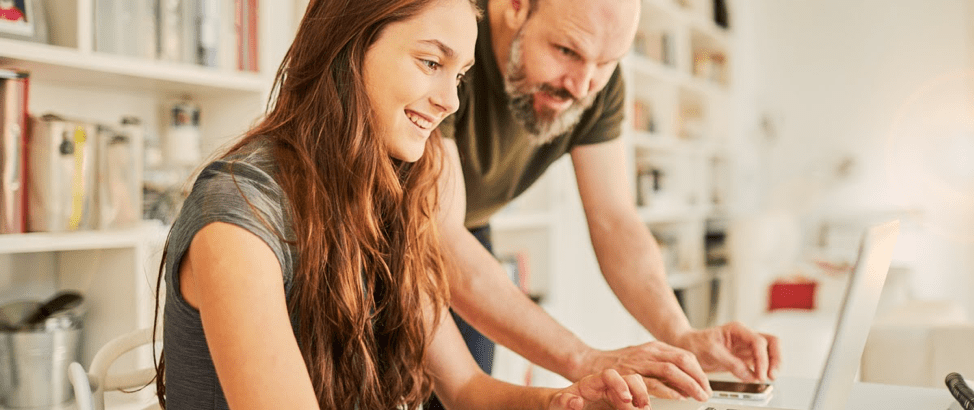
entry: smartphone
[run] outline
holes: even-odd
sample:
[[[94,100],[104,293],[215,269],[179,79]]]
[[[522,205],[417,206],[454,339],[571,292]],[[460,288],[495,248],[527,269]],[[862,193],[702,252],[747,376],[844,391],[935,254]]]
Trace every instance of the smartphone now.
[[[729,381],[720,381],[710,380],[710,386],[714,393],[714,397],[751,400],[764,400],[770,397],[773,385],[766,383],[749,383]]]

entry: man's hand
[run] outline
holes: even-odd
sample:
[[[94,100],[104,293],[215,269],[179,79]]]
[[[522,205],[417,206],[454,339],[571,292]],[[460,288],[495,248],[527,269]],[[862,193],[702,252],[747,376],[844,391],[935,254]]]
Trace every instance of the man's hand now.
[[[780,366],[781,354],[778,339],[774,336],[755,332],[738,322],[732,322],[723,325],[706,329],[689,331],[678,337],[673,344],[693,353],[706,372],[727,371],[745,382],[762,382],[774,379]]]
[[[592,351],[588,357],[583,358],[584,368],[589,372],[612,369],[626,375],[635,374],[641,376],[649,393],[656,397],[671,399],[693,398],[699,401],[704,401],[711,397],[712,393],[706,376],[699,363],[691,352],[655,341],[612,351]]]
[[[571,386],[557,392],[553,396],[547,409],[552,410],[585,410],[608,409],[625,410],[650,409],[650,399],[646,387],[637,375],[621,376],[617,371],[609,369],[583,378]]]

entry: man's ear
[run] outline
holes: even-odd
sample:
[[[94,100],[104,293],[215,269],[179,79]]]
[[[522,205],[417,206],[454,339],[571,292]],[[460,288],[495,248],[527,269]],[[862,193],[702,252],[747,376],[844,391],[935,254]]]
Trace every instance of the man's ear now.
[[[504,0],[508,2],[508,6],[504,12],[504,20],[506,25],[510,28],[516,30],[520,28],[527,19],[529,12],[530,4],[531,0]]]

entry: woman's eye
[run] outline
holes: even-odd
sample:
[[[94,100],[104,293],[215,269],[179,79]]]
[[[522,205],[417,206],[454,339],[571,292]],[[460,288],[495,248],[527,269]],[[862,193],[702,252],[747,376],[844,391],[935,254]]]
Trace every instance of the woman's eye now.
[[[434,71],[440,67],[440,64],[432,60],[420,59],[421,63],[425,66],[424,67],[431,71]]]

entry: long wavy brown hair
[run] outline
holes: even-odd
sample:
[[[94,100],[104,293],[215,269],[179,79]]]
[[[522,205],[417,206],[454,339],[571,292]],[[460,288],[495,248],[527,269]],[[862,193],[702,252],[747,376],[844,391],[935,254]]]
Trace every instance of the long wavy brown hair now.
[[[311,0],[296,35],[277,72],[266,115],[228,153],[236,152],[257,137],[271,140],[278,171],[276,177],[288,199],[299,259],[288,305],[290,315],[296,319],[299,344],[321,409],[392,409],[404,404],[414,409],[431,393],[431,378],[423,364],[431,333],[449,299],[445,260],[439,248],[434,218],[437,204],[436,178],[442,167],[440,136],[435,131],[426,145],[426,154],[413,164],[392,159],[378,137],[363,77],[365,53],[389,23],[407,20],[438,0]],[[164,354],[157,365],[157,392],[161,406],[165,406]],[[165,255],[158,284],[160,288]]]

